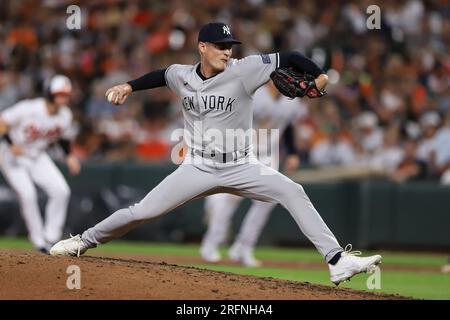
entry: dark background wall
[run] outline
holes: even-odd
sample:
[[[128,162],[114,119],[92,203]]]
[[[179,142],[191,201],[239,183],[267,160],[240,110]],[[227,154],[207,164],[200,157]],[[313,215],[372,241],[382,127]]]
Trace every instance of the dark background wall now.
[[[350,243],[359,248],[400,248],[445,250],[450,248],[450,188],[431,183],[421,183],[396,184],[381,180],[363,180],[304,184],[305,189],[318,211],[342,244]],[[95,224],[119,208],[125,207],[142,199],[147,193],[177,167],[172,165],[152,165],[133,163],[88,163],[83,166],[82,173],[76,177],[67,177],[72,190],[72,194],[65,232],[75,234]],[[171,213],[150,222],[130,232],[123,239],[173,242],[199,242],[205,230],[203,200],[195,200],[176,209]],[[273,212],[260,240],[260,244],[271,245],[311,245],[307,239],[302,235],[294,221],[285,209],[278,205]],[[0,185],[0,235],[25,235],[26,231],[23,224],[15,196],[2,181]],[[243,200],[234,218],[230,236],[236,233],[246,211],[251,204],[249,200]],[[44,194],[40,193],[40,202],[43,209],[46,201]]]

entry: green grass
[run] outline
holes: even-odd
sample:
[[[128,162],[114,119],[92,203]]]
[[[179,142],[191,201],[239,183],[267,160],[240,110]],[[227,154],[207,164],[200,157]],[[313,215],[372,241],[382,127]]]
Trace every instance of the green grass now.
[[[372,291],[407,296],[424,299],[450,299],[450,275],[430,272],[409,272],[383,271],[383,266],[395,265],[400,266],[440,267],[447,262],[447,256],[440,254],[412,253],[380,252],[383,256],[383,263],[381,267],[381,289]],[[230,272],[240,274],[268,277],[330,285],[328,272],[324,270],[313,270],[278,268],[246,268],[238,266],[216,265],[203,265],[192,265],[194,266],[213,270]],[[149,255],[176,255],[198,257],[198,245],[184,244],[180,245],[122,241],[116,241],[98,248],[95,252],[102,253]],[[312,262],[323,262],[322,258],[314,249],[304,249],[261,247],[256,250],[256,256],[263,260],[295,261]],[[12,248],[31,249],[32,247],[26,239],[20,238],[0,238],[0,248]],[[369,291],[366,284],[369,275],[359,275],[350,282],[339,285],[343,287]],[[221,250],[224,255],[227,251]],[[364,252],[365,255],[372,252]]]
[[[199,251],[199,246],[196,244],[174,244],[122,241],[114,241],[114,242],[104,245],[96,249],[97,252],[114,253],[119,253],[160,255],[170,255],[197,256]],[[315,249],[293,248],[258,247],[255,252],[257,257],[263,260],[295,261],[312,262],[323,262],[322,258]],[[448,258],[446,255],[438,254],[412,253],[402,253],[383,251],[377,253],[383,254],[383,264],[392,264],[404,266],[423,266],[438,267],[446,263]],[[32,249],[31,245],[25,238],[9,238],[5,237],[0,239],[0,248],[15,248]],[[376,252],[364,251],[365,256]],[[226,249],[221,249],[222,254],[226,256]]]
[[[364,274],[355,277],[349,282],[340,284],[339,288],[349,288],[374,292],[380,292],[392,294],[398,294],[404,296],[423,299],[450,299],[450,275],[427,272],[401,272],[383,271],[382,269],[381,274],[380,289],[368,290],[366,283],[370,275]],[[264,268],[252,269],[235,266],[209,265],[192,265],[195,266],[220,271],[232,272],[238,274],[277,278],[298,281],[303,281],[325,285],[333,286],[329,280],[329,275],[327,271],[317,270],[286,269],[278,268]]]

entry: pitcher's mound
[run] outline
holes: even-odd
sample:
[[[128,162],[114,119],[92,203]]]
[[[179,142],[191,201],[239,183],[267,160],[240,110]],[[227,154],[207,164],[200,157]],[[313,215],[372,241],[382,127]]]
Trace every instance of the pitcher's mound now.
[[[236,300],[244,299],[248,300],[337,299],[404,299],[399,296],[379,294],[300,282],[240,275],[182,266],[130,260],[83,256],[79,258],[53,257],[37,253],[25,251],[0,250],[0,299],[148,299],[181,300],[204,299],[223,300],[227,299]],[[68,289],[67,284],[74,286],[78,280],[74,278],[79,266],[81,289]]]

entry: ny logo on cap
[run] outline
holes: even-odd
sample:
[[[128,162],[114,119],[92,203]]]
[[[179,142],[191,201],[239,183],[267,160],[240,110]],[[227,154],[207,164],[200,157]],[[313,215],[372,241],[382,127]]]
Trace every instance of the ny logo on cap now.
[[[226,25],[224,27],[223,25],[223,30],[224,34],[230,35],[231,34],[230,27]]]

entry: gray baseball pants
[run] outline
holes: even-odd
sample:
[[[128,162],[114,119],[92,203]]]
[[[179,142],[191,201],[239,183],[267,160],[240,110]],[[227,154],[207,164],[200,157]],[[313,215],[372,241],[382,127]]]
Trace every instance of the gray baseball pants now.
[[[145,196],[139,203],[117,211],[82,234],[83,241],[90,247],[94,247],[120,237],[136,227],[164,214],[189,201],[198,198],[217,193],[229,193],[257,200],[281,204],[292,216],[303,233],[315,246],[327,262],[338,252],[343,250],[333,234],[322,219],[301,186],[277,171],[262,164],[252,155],[242,158],[235,162],[221,163],[208,159],[204,159],[197,155],[193,156],[189,152],[183,163],[171,174]]]

